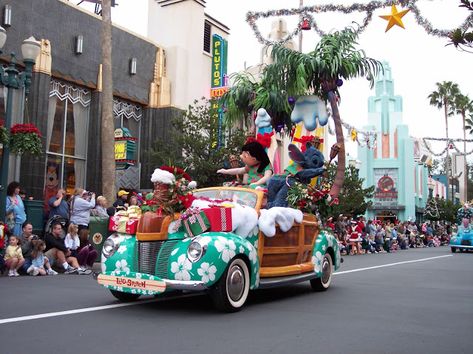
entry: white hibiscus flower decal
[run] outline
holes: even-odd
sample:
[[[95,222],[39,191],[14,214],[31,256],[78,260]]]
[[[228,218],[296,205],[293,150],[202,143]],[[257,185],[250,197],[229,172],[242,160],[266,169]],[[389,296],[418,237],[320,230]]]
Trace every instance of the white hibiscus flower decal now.
[[[331,236],[327,238],[328,243],[328,247],[333,247],[334,243],[334,238]]]
[[[255,248],[253,247],[251,247],[250,251],[249,256],[248,256],[250,260],[253,264],[256,263],[257,259],[257,252]]]
[[[186,255],[182,254],[184,255],[179,256],[177,262],[172,262],[171,267],[171,272],[173,273],[176,280],[186,280],[184,281],[190,280],[190,275],[189,270],[193,269],[192,268],[192,265],[190,261],[186,258]]]
[[[177,248],[175,248],[171,253],[170,255],[173,256],[177,253],[179,249]]]
[[[228,263],[235,255],[236,246],[233,240],[228,240],[223,237],[218,237],[214,244],[218,252],[220,252],[222,259],[225,263]]]
[[[322,248],[323,251],[326,251],[327,246],[325,245],[323,245]]]
[[[199,239],[199,242],[202,246],[207,245],[208,245],[212,239],[212,238],[208,236],[204,236]]]
[[[115,272],[122,272],[129,273],[130,271],[129,267],[128,266],[127,261],[124,259],[120,260],[118,260],[115,264]]]
[[[321,252],[319,251],[317,251],[314,256],[313,255],[311,260],[314,266],[314,270],[316,273],[320,273],[321,269],[323,256]]]
[[[242,246],[239,247],[239,252],[240,254],[244,253],[244,247]]]
[[[124,246],[120,246],[117,251],[117,253],[122,254],[127,250],[127,246],[123,245]]]
[[[207,283],[210,281],[214,281],[215,279],[215,274],[217,270],[217,268],[213,265],[208,264],[210,263],[204,262],[201,266],[197,271],[197,272],[202,278],[202,282]]]

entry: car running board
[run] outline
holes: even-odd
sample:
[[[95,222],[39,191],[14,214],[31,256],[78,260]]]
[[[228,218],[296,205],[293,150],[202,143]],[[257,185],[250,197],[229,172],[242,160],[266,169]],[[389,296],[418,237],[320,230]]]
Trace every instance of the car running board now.
[[[299,275],[294,275],[282,277],[277,277],[267,278],[261,279],[259,284],[258,289],[264,289],[282,286],[289,285],[297,283],[311,280],[317,278],[316,274],[313,272]]]

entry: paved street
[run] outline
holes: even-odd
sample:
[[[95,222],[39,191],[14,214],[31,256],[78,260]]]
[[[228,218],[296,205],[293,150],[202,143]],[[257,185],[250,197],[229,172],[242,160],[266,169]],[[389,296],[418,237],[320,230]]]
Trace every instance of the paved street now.
[[[367,255],[346,257],[341,269],[335,276],[331,288],[326,293],[312,293],[308,282],[296,286],[253,292],[244,310],[235,314],[222,314],[215,311],[209,299],[201,295],[175,299],[158,300],[151,298],[129,305],[122,306],[90,276],[25,277],[15,278],[1,277],[0,336],[2,354],[53,353],[204,353],[471,353],[471,334],[473,326],[473,254],[451,254],[448,247],[423,249],[413,249],[392,254]]]

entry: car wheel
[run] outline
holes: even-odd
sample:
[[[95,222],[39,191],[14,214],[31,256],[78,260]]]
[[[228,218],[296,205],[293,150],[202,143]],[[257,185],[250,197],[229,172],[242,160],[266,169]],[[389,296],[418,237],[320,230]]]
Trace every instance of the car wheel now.
[[[122,302],[131,302],[137,300],[140,296],[140,294],[136,294],[128,293],[112,290],[110,290],[110,291],[115,298]]]
[[[451,247],[451,252],[454,253],[455,253],[457,249],[453,247]]]
[[[234,258],[230,263],[224,273],[216,284],[211,289],[210,294],[216,308],[221,311],[228,312],[235,312],[241,310],[247,299],[250,285],[250,279],[248,267],[244,260],[240,258]]]
[[[314,279],[310,280],[310,283],[313,290],[318,291],[324,291],[328,289],[331,283],[333,272],[333,263],[331,255],[327,252],[322,259],[322,272],[321,277]]]

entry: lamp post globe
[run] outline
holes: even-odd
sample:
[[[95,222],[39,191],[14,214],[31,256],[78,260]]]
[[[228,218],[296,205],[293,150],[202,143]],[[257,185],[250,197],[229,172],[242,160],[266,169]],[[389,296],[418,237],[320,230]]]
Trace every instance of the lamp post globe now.
[[[23,41],[21,48],[25,68],[23,72],[19,72],[16,66],[16,56],[11,52],[10,64],[6,67],[0,66],[0,84],[8,89],[7,100],[6,104],[5,128],[9,131],[11,126],[13,106],[13,90],[25,88],[25,98],[28,94],[31,83],[32,71],[35,64],[36,58],[39,54],[41,48],[40,44],[33,36]],[[4,220],[6,212],[6,205],[9,165],[10,150],[7,144],[3,148],[1,160],[0,185],[0,220]],[[0,53],[6,41],[7,37],[5,29],[0,26]]]
[[[0,25],[0,50],[2,49],[6,41],[7,37],[6,30],[2,27]]]

